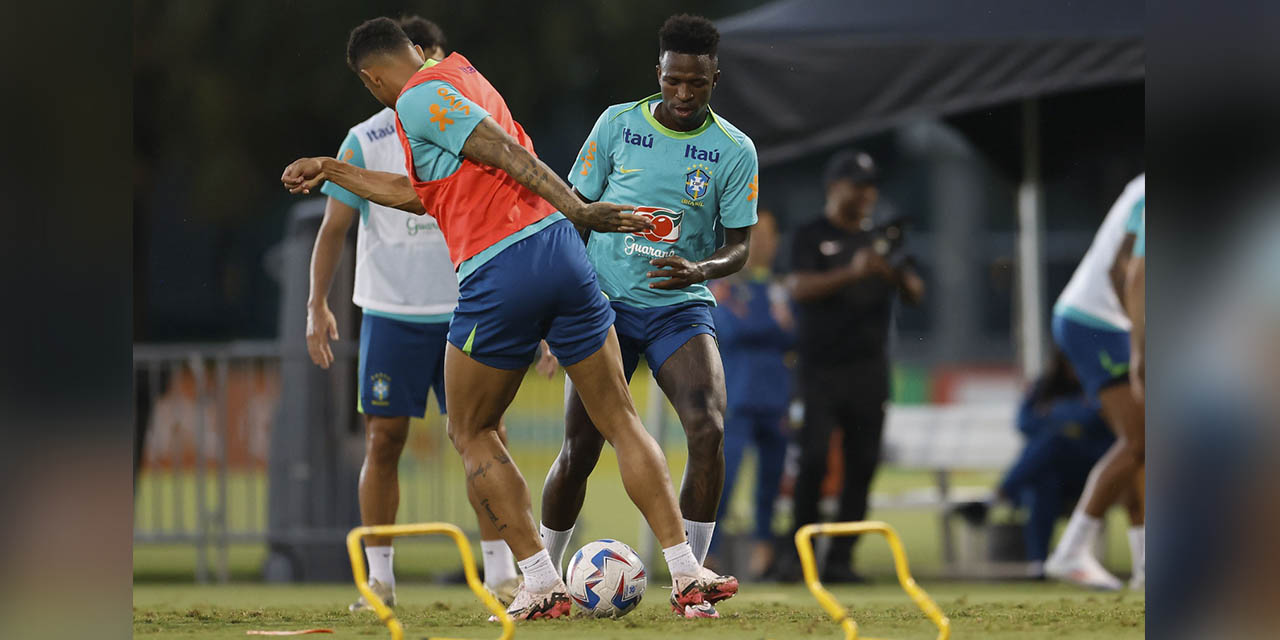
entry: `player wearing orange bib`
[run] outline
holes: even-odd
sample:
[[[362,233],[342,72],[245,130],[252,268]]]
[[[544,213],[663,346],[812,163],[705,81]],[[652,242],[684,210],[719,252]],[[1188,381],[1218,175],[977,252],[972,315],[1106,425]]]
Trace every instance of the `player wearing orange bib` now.
[[[459,277],[459,300],[451,324],[445,361],[450,437],[463,460],[474,507],[488,516],[515,555],[526,582],[509,609],[518,620],[557,617],[570,611],[570,601],[563,581],[542,544],[532,516],[527,485],[496,432],[543,338],[564,365],[593,423],[617,451],[624,486],[660,541],[674,581],[672,601],[682,606],[702,604],[705,594],[737,591],[737,580],[702,569],[687,542],[663,452],[640,423],[624,376],[612,310],[603,295],[574,225],[600,232],[632,233],[653,227],[631,207],[604,202],[586,204],[534,154],[531,140],[512,116],[501,96],[463,55],[455,53],[436,64],[423,60],[394,21],[379,17],[352,31],[347,50],[348,63],[372,94],[397,112],[397,131],[404,146],[409,177],[360,169],[330,158],[302,158],[286,168],[281,180],[292,193],[307,193],[327,179],[372,202],[436,217]]]

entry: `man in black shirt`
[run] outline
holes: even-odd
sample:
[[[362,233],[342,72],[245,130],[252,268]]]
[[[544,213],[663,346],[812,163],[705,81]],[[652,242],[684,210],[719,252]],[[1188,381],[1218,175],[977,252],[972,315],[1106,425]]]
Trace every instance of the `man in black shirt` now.
[[[833,430],[842,430],[843,483],[837,521],[858,521],[866,517],[868,490],[878,462],[885,407],[889,394],[888,336],[895,296],[900,294],[907,303],[916,304],[924,297],[924,283],[909,257],[900,248],[900,229],[876,228],[871,217],[877,198],[877,169],[869,154],[846,150],[832,157],[823,173],[826,190],[825,216],[798,228],[794,234],[788,285],[797,307],[798,373],[806,412],[798,437],[801,454],[794,498],[795,527],[817,521],[821,482],[827,471],[827,458]],[[834,538],[820,577],[825,582],[847,582],[861,580],[851,568],[854,537]]]

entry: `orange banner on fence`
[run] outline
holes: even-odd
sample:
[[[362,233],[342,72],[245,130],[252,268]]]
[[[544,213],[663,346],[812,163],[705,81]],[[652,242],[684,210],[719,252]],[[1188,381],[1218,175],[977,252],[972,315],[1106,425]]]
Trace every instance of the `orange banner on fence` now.
[[[185,367],[159,377],[159,388],[155,389],[152,401],[143,405],[139,420],[146,420],[146,439],[143,457],[145,467],[164,469],[195,469],[200,446],[207,465],[216,464],[225,446],[228,467],[235,469],[265,469],[270,441],[270,432],[276,416],[280,393],[279,371],[277,367],[251,364],[229,366],[225,380],[225,390],[219,388],[217,371],[209,366],[202,374],[203,386],[189,368]]]

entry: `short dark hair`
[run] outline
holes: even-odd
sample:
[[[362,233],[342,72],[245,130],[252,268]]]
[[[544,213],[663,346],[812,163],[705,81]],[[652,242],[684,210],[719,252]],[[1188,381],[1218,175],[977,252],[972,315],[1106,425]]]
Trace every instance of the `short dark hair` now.
[[[398,21],[400,27],[413,43],[421,47],[428,56],[434,48],[446,49],[447,42],[444,32],[436,23],[416,15],[402,15]]]
[[[865,152],[854,149],[849,149],[838,152],[829,158],[823,173],[824,186],[828,187],[833,183],[846,178],[856,184],[877,184],[879,180],[879,170],[871,156]]]
[[[659,30],[659,55],[668,52],[716,57],[720,35],[713,23],[704,17],[687,14],[680,14],[668,18]]]
[[[347,46],[347,64],[353,71],[358,72],[363,62],[370,54],[393,52],[400,48],[409,46],[413,43],[397,23],[389,18],[379,17],[364,22],[353,29],[350,34]]]

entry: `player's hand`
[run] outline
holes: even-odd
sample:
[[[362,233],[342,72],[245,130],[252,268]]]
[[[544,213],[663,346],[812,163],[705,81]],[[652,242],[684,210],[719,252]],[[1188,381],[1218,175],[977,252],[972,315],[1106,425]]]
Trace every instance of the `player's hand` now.
[[[322,184],[326,179],[323,170],[323,158],[300,158],[286,167],[281,177],[282,184],[293,194],[309,194],[311,190]]]
[[[647,272],[647,278],[666,278],[668,279],[649,283],[649,288],[667,290],[680,289],[707,280],[706,276],[700,265],[678,256],[650,259],[650,264],[662,269]]]
[[[306,334],[307,349],[312,361],[323,369],[328,369],[334,358],[329,341],[340,339],[335,319],[326,303],[308,307]]]
[[[549,346],[544,339],[541,344],[541,355],[535,365],[535,371],[549,379],[553,378],[559,365],[558,360],[549,348]]]
[[[864,247],[855,252],[851,264],[854,273],[860,276],[878,276],[887,279],[893,279],[894,271],[884,257],[870,247]]]
[[[594,231],[605,232],[631,233],[648,230],[653,228],[651,221],[643,216],[632,213],[623,213],[635,210],[634,206],[617,204],[606,202],[597,202],[585,204],[571,215],[566,214],[574,224]]]

